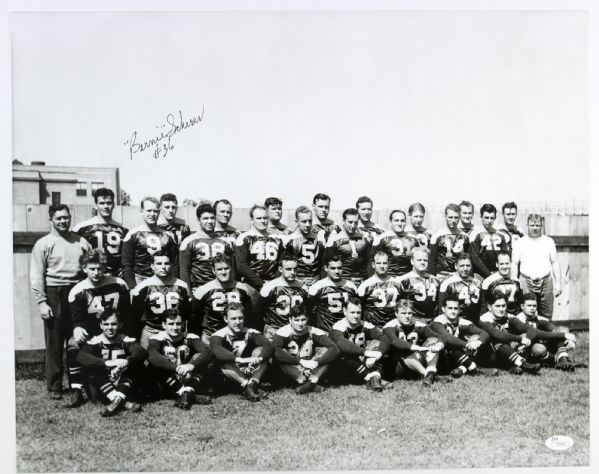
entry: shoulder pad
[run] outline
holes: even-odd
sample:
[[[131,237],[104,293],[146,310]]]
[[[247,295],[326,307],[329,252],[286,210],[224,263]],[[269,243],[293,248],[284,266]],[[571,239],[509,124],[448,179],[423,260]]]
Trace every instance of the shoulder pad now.
[[[363,327],[367,329],[374,329],[376,326],[371,323],[367,321],[363,322]]]
[[[311,327],[310,329],[310,333],[314,335],[322,336],[327,334],[326,332],[320,329],[315,327]]]
[[[482,322],[493,323],[493,317],[491,313],[489,312],[487,312],[480,316],[479,320]]]
[[[103,340],[103,334],[101,334],[93,337],[89,340],[86,342],[91,345],[92,345],[101,343]]]
[[[347,320],[344,318],[338,321],[333,324],[332,329],[343,332],[344,331],[348,328]]]
[[[194,333],[187,333],[186,336],[187,339],[199,339],[200,337]]]
[[[280,336],[283,337],[288,337],[292,334],[292,330],[290,325],[285,325],[278,329],[275,334]]]
[[[124,336],[122,340],[123,342],[132,343],[137,341],[136,339],[128,336]]]
[[[419,321],[415,321],[414,323],[414,327],[427,327],[427,324],[423,323]]]
[[[397,328],[399,325],[399,321],[395,318],[391,320],[384,325],[383,329],[388,328]]]

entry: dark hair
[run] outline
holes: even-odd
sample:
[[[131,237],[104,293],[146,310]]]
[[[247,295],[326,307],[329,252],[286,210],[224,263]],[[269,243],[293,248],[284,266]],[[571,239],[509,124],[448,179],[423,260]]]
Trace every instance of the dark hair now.
[[[325,266],[327,266],[332,262],[338,262],[342,263],[342,260],[340,256],[338,255],[333,255],[325,259]]]
[[[395,311],[402,309],[408,308],[413,310],[413,303],[411,300],[405,299],[400,299],[397,303],[395,307]]]
[[[169,258],[169,262],[172,263],[171,260],[170,255],[163,250],[159,250],[151,255],[152,261],[153,264],[154,262],[156,257],[165,257]]]
[[[342,217],[344,221],[347,217],[348,216],[359,216],[357,209],[353,208],[348,208],[344,210],[342,216]]]
[[[306,311],[304,306],[302,305],[294,305],[296,306],[292,306],[289,310],[288,319],[290,319],[298,317],[303,315],[306,316]]]
[[[121,318],[120,313],[116,311],[111,307],[105,307],[103,311],[100,313],[99,318],[101,321],[105,321],[111,317],[115,315],[117,319],[120,323],[121,322]]]
[[[466,200],[463,200],[459,203],[459,207],[467,207],[471,208],[474,213],[474,206],[471,202]]]
[[[424,205],[419,202],[416,202],[409,205],[408,211],[409,215],[414,214],[412,213],[416,210],[420,210],[424,215],[426,213]]]
[[[405,211],[397,209],[396,209],[392,211],[391,212],[389,215],[389,220],[392,221],[393,219],[393,215],[396,213],[402,213],[404,216],[404,218],[407,218]]]
[[[144,209],[144,203],[147,202],[151,202],[158,206],[159,207],[161,207],[161,203],[156,197],[150,196],[146,196],[142,198],[140,205],[141,208]]]
[[[103,250],[99,249],[92,249],[82,254],[79,260],[81,267],[85,266],[88,264],[99,264],[106,265],[107,261],[107,256]]]
[[[328,194],[321,193],[317,193],[313,198],[313,204],[316,204],[316,201],[319,200],[326,200],[330,202],[331,200],[330,196],[326,195]]]
[[[176,309],[168,309],[162,313],[162,322],[166,322],[167,319],[175,320],[177,317],[181,317],[183,321],[186,318]]]
[[[511,255],[509,252],[502,250],[498,252],[497,253],[497,262],[500,256],[507,256],[510,260],[510,261],[512,260]]]
[[[196,216],[199,220],[200,219],[202,214],[207,213],[212,214],[210,215],[215,215],[215,212],[214,207],[207,203],[203,203],[205,204],[200,204],[196,209]]]
[[[291,262],[298,262],[296,256],[291,253],[285,252],[281,257],[279,261],[279,264],[281,267],[284,261]]]
[[[522,295],[522,302],[533,300],[536,302],[537,302],[537,298],[536,297],[533,293],[529,292],[527,292]]]
[[[109,197],[114,203],[115,197],[115,196],[114,192],[110,189],[103,187],[96,189],[92,194],[95,203],[97,204],[99,198],[102,197]]]
[[[507,202],[502,205],[502,213],[504,213],[506,209],[512,209],[512,208],[517,210],[518,208],[515,202]]]
[[[227,256],[223,254],[219,254],[213,258],[212,265],[214,269],[218,263],[225,264],[226,264],[230,267],[232,267],[232,263],[230,258]]]
[[[500,299],[503,299],[506,303],[507,305],[507,297],[502,293],[498,291],[496,291],[492,293],[490,298],[488,302],[486,302],[490,305],[494,305],[493,304]]]
[[[388,253],[384,251],[380,250],[378,251],[372,255],[372,257],[371,261],[374,262],[377,257],[383,256],[387,257],[388,260],[390,260],[390,257]]]
[[[489,203],[485,204],[480,208],[480,215],[482,218],[483,213],[492,213],[497,214],[497,210],[495,206],[492,204],[487,204]]]
[[[363,203],[369,203],[372,205],[373,205],[373,201],[367,196],[361,196],[357,199],[356,204],[356,209],[360,207],[358,206]]]
[[[244,308],[242,304],[239,302],[231,302],[226,305],[225,310],[225,315],[229,316],[228,315],[229,311],[239,311],[244,312]]]
[[[355,306],[359,306],[362,307],[362,302],[360,298],[356,296],[349,295],[346,304],[343,306],[346,308],[351,304]]]
[[[458,303],[459,306],[459,298],[457,294],[450,294],[449,296],[448,294],[444,301],[442,306],[446,306],[447,304],[447,302],[452,301]]]
[[[267,209],[263,206],[258,204],[254,204],[251,208],[249,214],[250,214],[250,218],[254,218],[253,217],[255,210],[260,209],[265,211],[266,213],[267,211]]]
[[[460,209],[458,205],[454,203],[449,203],[445,208],[444,212],[445,216],[449,210],[451,210],[459,214],[460,213]]]
[[[295,218],[298,219],[298,215],[302,213],[308,213],[312,214],[312,210],[308,207],[304,205],[300,205],[295,211]]]
[[[177,205],[178,203],[178,201],[176,195],[171,193],[166,193],[160,196],[160,203],[167,201],[171,201],[176,203]]]
[[[463,252],[458,255],[456,259],[456,263],[463,260],[469,260],[471,263],[472,261],[472,260],[471,256],[467,253]]]
[[[265,200],[264,205],[267,209],[270,206],[282,206],[283,203],[282,200],[276,197],[270,197]]]
[[[65,204],[58,204],[56,205],[50,205],[48,211],[50,219],[53,217],[56,212],[62,211],[66,210],[71,216],[70,208]]]
[[[231,202],[226,199],[222,199],[215,201],[215,203],[213,205],[213,209],[216,214],[216,212],[218,204],[224,204],[232,207],[232,206]]]

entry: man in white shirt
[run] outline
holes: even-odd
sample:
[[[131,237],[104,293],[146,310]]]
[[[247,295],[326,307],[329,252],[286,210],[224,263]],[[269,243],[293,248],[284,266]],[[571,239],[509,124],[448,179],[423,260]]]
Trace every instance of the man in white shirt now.
[[[523,293],[531,292],[536,296],[540,314],[551,320],[553,313],[553,298],[561,295],[561,274],[554,239],[542,234],[543,217],[538,214],[530,214],[527,221],[528,235],[519,239],[514,243],[512,259],[512,279],[520,278]]]

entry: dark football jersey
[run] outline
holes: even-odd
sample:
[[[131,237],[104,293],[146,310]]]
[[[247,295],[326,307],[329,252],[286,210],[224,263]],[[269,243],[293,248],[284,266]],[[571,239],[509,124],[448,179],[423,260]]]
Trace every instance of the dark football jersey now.
[[[517,240],[525,235],[522,230],[518,227],[513,225],[508,227],[504,224],[503,226],[498,226],[497,231],[499,233],[505,238],[507,245],[507,251],[511,254],[514,245]]]
[[[320,329],[308,326],[306,332],[300,334],[296,334],[289,325],[289,324],[278,329],[275,335],[279,337],[282,343],[282,348],[286,350],[288,353],[301,359],[309,359],[313,357],[315,348],[320,346],[318,339],[324,335],[326,338],[326,333]]]
[[[480,281],[472,277],[466,280],[461,279],[457,274],[453,274],[442,283],[440,288],[439,305],[442,306],[448,296],[453,295],[457,296],[459,300],[459,316],[473,322],[479,321],[478,320],[482,303],[482,285]]]
[[[256,231],[252,230],[243,233],[237,238],[235,252],[236,250],[237,267],[238,273],[243,277],[245,282],[257,289],[259,289],[265,281],[274,279],[277,275],[279,260],[283,253],[283,246],[280,235],[270,234],[266,236],[262,235]]]
[[[456,234],[452,234],[448,228],[435,233],[431,238],[431,254],[429,262],[432,270],[435,274],[442,271],[452,273],[454,272],[457,258],[461,253],[468,253],[470,244],[468,236],[463,232]]]
[[[165,285],[158,277],[154,276],[143,281],[130,292],[133,299],[133,311],[137,319],[151,327],[157,329],[162,329],[163,316],[166,310],[173,309],[178,310],[184,320],[188,319],[190,311],[189,298],[189,292],[186,284],[181,280],[177,279],[171,284]]]
[[[334,331],[337,331],[343,335],[343,337],[362,349],[366,349],[366,343],[371,340],[375,339],[380,340],[382,336],[382,330],[369,322],[365,321],[355,327],[351,327],[351,326],[345,317],[339,321],[335,323],[331,329],[331,337],[334,342],[335,340],[334,336]]]
[[[371,245],[371,241],[362,233],[358,232],[349,237],[345,231],[332,235],[327,242],[327,246],[326,259],[332,256],[336,255],[340,257],[342,262],[343,277],[348,278],[365,279],[367,275],[368,256]]]
[[[114,341],[110,341],[102,334],[95,336],[86,342],[77,356],[77,360],[84,368],[92,368],[96,367],[101,369],[108,370],[104,365],[104,361],[120,359],[126,359],[133,363],[141,363],[145,358],[147,353],[136,341],[135,339],[121,334],[116,337]]]
[[[434,336],[430,327],[420,322],[415,322],[411,325],[407,326],[401,325],[397,318],[395,318],[384,325],[383,330],[386,335],[390,330],[396,335],[398,339],[405,341],[411,344],[422,345],[428,337]]]
[[[504,236],[500,233],[496,231],[492,232],[488,232],[484,228],[480,228],[471,234],[470,241],[471,250],[473,251],[473,264],[475,271],[486,277],[491,273],[497,270],[497,253],[500,251],[507,251],[508,247]],[[478,258],[481,262],[477,262]]]
[[[506,297],[508,313],[516,315],[521,311],[521,307],[523,295],[519,282],[510,278],[503,278],[497,271],[483,281],[482,286],[483,293],[487,302],[491,300],[492,295],[498,293]]]
[[[259,332],[253,329],[247,328],[242,329],[239,333],[233,333],[229,327],[223,327],[211,335],[211,345],[218,360],[218,354],[216,349],[214,348],[213,339],[218,339],[218,344],[217,345],[232,353],[237,357],[245,358],[247,357],[251,357],[253,350],[260,346],[255,342],[261,335]],[[265,344],[271,345],[267,341],[263,343]]]
[[[318,233],[312,233],[306,237],[297,231],[288,236],[283,240],[286,253],[293,255],[298,261],[298,265],[296,271],[296,275],[300,278],[311,278],[318,280],[320,277],[324,259],[325,247],[324,235],[322,232]]]
[[[73,287],[69,293],[68,298],[73,327],[81,327],[86,330],[89,336],[97,335],[101,333],[100,322],[100,315],[105,309],[110,308],[118,312],[121,316],[121,321],[127,326],[126,322],[130,317],[130,300],[129,291],[126,284],[122,279],[111,276],[106,276],[103,282],[96,286],[87,278]]]
[[[388,274],[392,276],[400,276],[409,272],[412,270],[411,257],[411,252],[414,247],[421,247],[420,242],[416,237],[406,234],[399,236],[394,231],[390,230],[374,238],[372,254],[374,254],[378,251],[383,251],[389,255],[389,263]]]
[[[180,246],[184,239],[188,237],[191,233],[190,227],[186,223],[183,219],[176,218],[172,221],[168,222],[164,219],[159,219],[158,223],[159,227],[170,233],[173,238],[178,246]]]
[[[528,318],[522,311],[515,316],[518,320],[527,325],[542,331],[552,332],[556,331],[556,328],[550,320],[542,316],[537,315],[533,318]]]
[[[157,368],[166,370],[171,372],[175,372],[177,367],[182,364],[191,364],[196,368],[207,365],[214,356],[206,344],[202,343],[200,338],[196,334],[188,332],[182,334],[182,337],[173,340],[166,331],[162,331],[150,337],[148,344],[148,357],[150,365]]]
[[[214,258],[219,255],[224,255],[228,257],[233,265],[235,254],[234,246],[227,240],[218,237],[214,238],[200,231],[193,234],[184,239],[180,247],[180,255],[179,262],[181,279],[185,281],[193,289],[205,284],[215,278],[213,266]]]
[[[431,324],[431,328],[434,330],[437,325],[439,325],[452,336],[467,341],[469,336],[471,335],[471,330],[474,326],[473,323],[468,320],[459,317],[456,321],[450,321],[443,313],[435,318]]]
[[[397,302],[401,297],[402,288],[398,281],[392,277],[383,282],[377,275],[373,275],[362,283],[358,288],[358,295],[362,300],[363,319],[378,327],[382,327],[389,321],[395,317],[395,309]]]
[[[372,242],[376,236],[384,233],[385,229],[377,224],[373,222],[365,223],[359,220],[358,225],[358,231],[364,235]]]
[[[506,316],[500,319],[495,319],[491,312],[487,312],[480,316],[480,323],[485,323],[491,325],[495,328],[514,335],[520,335],[527,332],[527,325],[521,322],[517,317],[506,312]],[[489,332],[491,339],[495,340],[493,332]],[[482,329],[485,329],[483,325]]]
[[[122,260],[123,272],[123,276],[130,288],[135,287],[135,274],[150,278],[153,274],[151,267],[153,261],[152,255],[157,252],[163,251],[169,256],[174,275],[178,275],[178,247],[171,234],[165,231],[161,230],[155,232],[150,230],[144,225],[131,229],[124,238]]]
[[[341,227],[333,222],[333,221],[328,219],[324,222],[319,221],[316,219],[314,219],[312,227],[313,232],[318,233],[323,230],[325,242],[327,241],[332,234],[341,232]]]
[[[287,324],[290,311],[293,306],[306,306],[308,296],[306,291],[298,281],[291,283],[284,282],[281,277],[274,280],[266,282],[260,291],[260,296],[256,306],[256,311],[258,318],[262,317],[265,324],[275,328],[279,328]]]
[[[412,229],[406,230],[407,234],[416,238],[419,242],[421,247],[428,249],[429,247],[432,235],[429,231],[425,229],[418,230]]]
[[[122,247],[123,240],[128,231],[124,226],[111,219],[107,222],[97,216],[76,225],[73,231],[87,240],[93,248],[103,250],[107,258],[106,272],[114,276],[120,276],[121,269]]]
[[[350,281],[344,279],[340,285],[336,284],[328,277],[318,281],[310,287],[308,291],[309,305],[313,310],[317,327],[325,331],[330,331],[333,325],[344,317],[343,308],[347,303],[349,296],[357,296],[357,287]]]
[[[237,229],[231,226],[227,226],[227,227],[220,230],[215,230],[214,232],[216,236],[225,240],[226,240],[234,247],[237,239],[241,233]]]
[[[237,282],[230,288],[224,288],[218,280],[213,280],[195,289],[193,294],[194,298],[193,306],[194,312],[191,319],[201,321],[201,327],[209,333],[212,333],[222,328],[226,325],[224,318],[227,304],[235,302],[240,303],[244,306],[244,313],[247,324],[251,318],[251,302],[250,291],[247,285],[243,283]],[[198,330],[194,324],[193,331]]]
[[[402,276],[397,278],[397,280],[401,288],[401,292],[402,298],[405,298],[413,302],[413,308],[415,317],[429,321],[433,319],[437,314],[437,300],[439,285],[438,281],[433,275],[426,273],[420,277],[414,270]]]

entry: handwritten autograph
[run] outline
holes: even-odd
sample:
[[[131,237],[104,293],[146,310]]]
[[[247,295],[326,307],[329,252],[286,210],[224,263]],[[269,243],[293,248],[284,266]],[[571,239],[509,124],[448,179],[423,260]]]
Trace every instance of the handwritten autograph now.
[[[135,154],[143,152],[148,149],[154,147],[153,156],[155,159],[166,157],[169,152],[174,149],[174,144],[171,143],[171,139],[178,133],[184,130],[195,126],[203,121],[204,117],[204,106],[201,113],[184,120],[182,112],[178,110],[178,119],[176,119],[174,114],[169,113],[166,118],[166,123],[155,128],[163,128],[169,127],[167,131],[162,130],[160,134],[146,140],[138,141],[138,131],[133,132],[130,139],[124,142],[124,146],[128,146],[130,158],[132,161]]]

